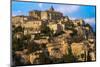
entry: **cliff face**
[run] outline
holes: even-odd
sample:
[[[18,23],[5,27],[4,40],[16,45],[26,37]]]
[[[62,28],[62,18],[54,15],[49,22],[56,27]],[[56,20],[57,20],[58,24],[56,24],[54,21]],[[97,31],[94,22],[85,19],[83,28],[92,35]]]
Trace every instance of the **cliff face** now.
[[[20,61],[22,65],[23,64],[43,64],[54,63],[67,62],[71,62],[86,61],[95,61],[96,59],[95,52],[96,54],[95,49],[95,35],[93,33],[91,28],[87,26],[86,27],[84,26],[78,25],[80,26],[74,26],[76,27],[72,26],[71,28],[66,28],[61,34],[61,32],[59,33],[53,34],[55,33],[51,33],[51,35],[46,38],[42,39],[44,35],[44,33],[41,37],[39,34],[38,36],[39,38],[35,40],[36,39],[31,39],[31,36],[30,39],[28,37],[26,44],[28,45],[25,45],[27,49],[27,52],[29,53],[26,53],[21,50],[18,54],[17,50],[15,54],[17,56],[14,58],[20,57],[19,61]],[[21,59],[24,59],[25,62],[21,61]],[[22,36],[18,39],[23,39]],[[19,64],[18,61],[16,61],[16,63],[17,64]],[[36,37],[37,35],[33,35]],[[17,35],[13,36],[16,37],[16,36]],[[70,27],[70,25],[68,26]],[[45,37],[47,37],[46,35]],[[23,41],[24,43],[24,40]]]
[[[40,19],[36,21],[33,19],[30,25],[32,26],[27,25],[28,24],[29,24],[28,20],[29,20],[27,17],[27,21],[23,20],[23,21],[21,20],[25,17],[17,17],[17,20],[16,18],[12,21],[13,23],[12,37],[13,42],[12,44],[13,50],[13,54],[14,60],[16,65],[35,64],[44,64],[55,63],[70,62],[87,61],[95,61],[96,59],[96,47],[95,42],[96,42],[92,27],[88,24],[85,24],[84,20],[81,19],[77,20],[71,20],[67,17],[62,17],[61,19],[57,20],[42,20]],[[38,27],[39,26],[38,30],[36,27],[36,26]],[[18,24],[18,25],[15,24],[19,23]],[[31,33],[31,34],[29,33],[30,31]],[[23,25],[25,25],[26,23],[26,26]],[[35,32],[38,31],[40,32]],[[40,23],[41,21],[41,25]]]

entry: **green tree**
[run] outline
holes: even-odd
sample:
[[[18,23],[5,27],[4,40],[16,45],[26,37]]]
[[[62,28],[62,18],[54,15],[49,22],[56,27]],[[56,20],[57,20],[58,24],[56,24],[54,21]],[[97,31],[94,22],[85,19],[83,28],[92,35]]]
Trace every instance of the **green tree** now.
[[[41,33],[45,34],[43,35],[52,36],[53,34],[53,30],[49,30],[51,29],[45,24],[44,23],[41,27]]]
[[[90,24],[86,23],[88,24],[85,24],[85,27],[89,27],[92,32],[93,32],[93,29]]]

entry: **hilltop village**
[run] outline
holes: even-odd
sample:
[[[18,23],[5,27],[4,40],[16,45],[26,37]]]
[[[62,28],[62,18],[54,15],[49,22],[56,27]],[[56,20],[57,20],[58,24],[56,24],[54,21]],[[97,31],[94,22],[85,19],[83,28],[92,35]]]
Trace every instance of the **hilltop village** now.
[[[96,59],[95,39],[95,35],[92,28],[88,23],[87,25],[83,19],[79,19],[71,20],[68,16],[64,16],[61,12],[55,11],[55,10],[52,5],[51,8],[47,10],[43,11],[35,10],[29,12],[28,16],[20,15],[16,16],[12,16],[12,50],[13,48],[12,52],[14,64],[19,65],[36,64],[44,64],[61,63],[75,62],[90,61],[95,61]]]

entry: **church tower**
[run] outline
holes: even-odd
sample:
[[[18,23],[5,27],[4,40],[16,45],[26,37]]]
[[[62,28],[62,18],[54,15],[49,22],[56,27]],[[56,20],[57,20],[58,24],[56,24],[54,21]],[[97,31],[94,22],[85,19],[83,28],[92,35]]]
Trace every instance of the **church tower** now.
[[[52,5],[51,8],[50,7],[49,11],[54,11],[54,9]]]

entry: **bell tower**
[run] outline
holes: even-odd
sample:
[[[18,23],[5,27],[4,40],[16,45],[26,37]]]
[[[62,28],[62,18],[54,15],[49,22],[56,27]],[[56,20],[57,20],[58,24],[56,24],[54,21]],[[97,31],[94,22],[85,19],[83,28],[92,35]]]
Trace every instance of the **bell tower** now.
[[[49,10],[50,11],[54,11],[54,9],[52,5]]]

